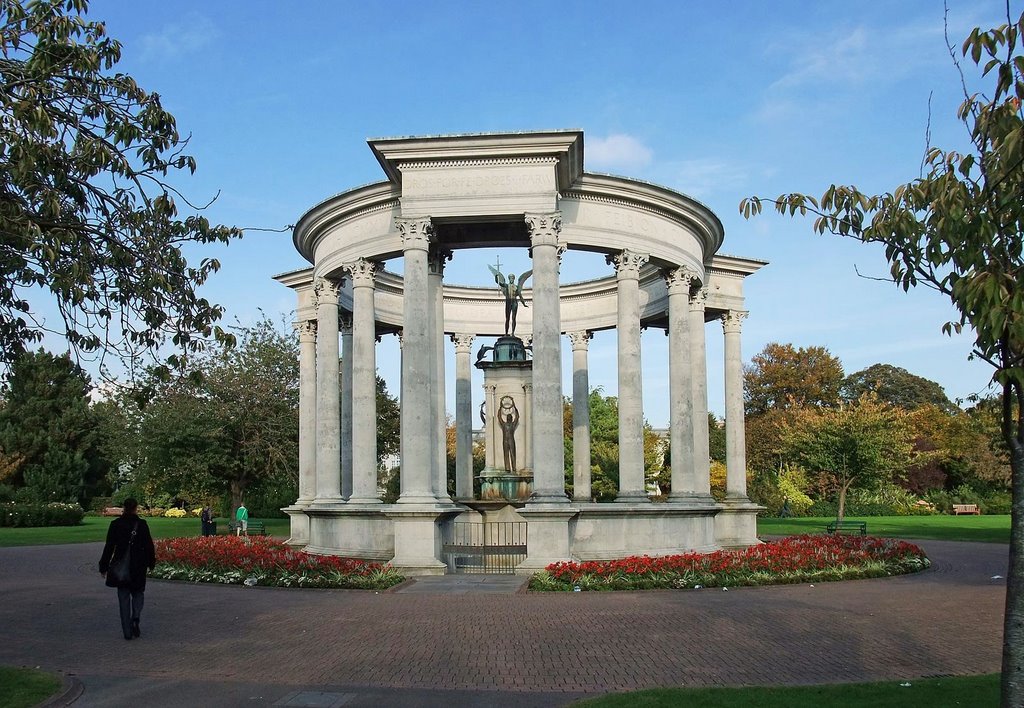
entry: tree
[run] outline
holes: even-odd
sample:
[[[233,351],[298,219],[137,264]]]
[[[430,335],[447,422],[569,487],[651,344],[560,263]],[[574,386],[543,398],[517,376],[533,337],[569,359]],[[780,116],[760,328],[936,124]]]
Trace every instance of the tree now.
[[[1005,707],[1024,705],[1024,257],[1024,56],[1020,48],[1024,29],[1024,12],[1014,24],[1007,4],[1007,23],[991,30],[973,29],[958,52],[994,81],[990,94],[970,94],[957,51],[950,44],[950,52],[964,87],[964,98],[957,115],[967,129],[971,147],[963,153],[928,146],[920,177],[881,195],[868,195],[853,186],[830,186],[820,198],[794,193],[767,200],[755,197],[742,200],[739,210],[747,217],[759,213],[766,201],[782,214],[813,214],[815,232],[826,232],[884,246],[892,280],[906,291],[921,284],[946,296],[959,312],[959,318],[942,326],[946,334],[970,326],[975,336],[973,355],[994,367],[993,380],[1002,391],[1002,433],[1010,453],[1012,477],[1011,535],[1003,643],[1001,701]]]
[[[878,363],[850,375],[842,383],[841,394],[844,400],[851,401],[856,400],[866,393],[873,392],[882,400],[908,410],[913,410],[926,405],[931,405],[946,413],[952,413],[956,408],[938,383],[913,374],[902,368],[887,364]]]
[[[761,352],[752,358],[750,364],[744,367],[744,396],[747,415],[757,415],[772,409],[786,408],[793,405],[834,406],[839,402],[839,391],[844,374],[841,362],[824,347],[816,346],[796,348],[790,344],[768,343]]]
[[[121,44],[105,35],[104,24],[85,20],[88,0],[0,0],[0,207],[0,363],[8,363],[49,330],[63,335],[74,353],[110,353],[128,360],[169,340],[186,351],[201,348],[204,338],[231,339],[216,323],[223,310],[197,295],[196,290],[220,265],[210,257],[191,267],[181,251],[186,244],[224,243],[242,234],[238,229],[212,225],[202,215],[179,216],[176,200],[192,206],[170,183],[169,173],[196,170],[196,160],[184,153],[188,140],[180,135],[173,116],[162,108],[159,95],[142,90],[129,75],[111,72],[121,56]],[[54,300],[61,322],[56,328],[43,322],[37,300],[48,295]]]
[[[832,478],[838,497],[838,521],[844,519],[846,494],[851,487],[867,489],[876,488],[904,471],[912,461],[912,435],[905,411],[865,396],[857,401],[834,408],[806,408],[786,422],[783,443],[786,456],[808,471],[826,473]]]
[[[298,452],[298,346],[292,334],[283,332],[265,317],[249,328],[238,328],[238,345],[207,351],[192,361],[196,375],[177,378],[166,383],[157,376],[152,380],[150,394],[136,414],[129,413],[125,419],[137,421],[135,442],[138,453],[136,476],[177,496],[228,494],[234,511],[252,486],[296,480]]]
[[[8,475],[15,486],[25,486],[38,500],[87,503],[103,484],[109,465],[101,450],[96,417],[88,399],[92,388],[89,376],[66,355],[58,356],[40,350],[24,354],[12,364],[3,390],[4,404],[0,411],[0,449],[6,458],[16,463],[9,465]]]

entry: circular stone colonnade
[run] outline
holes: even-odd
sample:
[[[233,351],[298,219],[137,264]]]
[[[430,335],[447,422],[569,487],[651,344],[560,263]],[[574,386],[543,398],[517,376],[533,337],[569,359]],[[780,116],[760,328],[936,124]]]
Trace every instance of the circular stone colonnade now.
[[[497,518],[527,522],[526,557],[515,570],[532,573],[555,561],[679,553],[755,544],[757,507],[746,496],[740,331],[745,316],[742,281],[765,262],[716,254],[725,235],[718,217],[699,202],[663,187],[624,178],[583,172],[583,132],[554,131],[381,139],[368,142],[389,179],[332,196],[308,211],[294,228],[294,246],[314,267],[277,276],[298,298],[296,327],[300,336],[300,426],[299,499],[285,510],[291,518],[291,543],[312,552],[388,561],[409,575],[445,573],[441,542],[449,523]],[[472,502],[472,396],[470,358],[474,338],[502,336],[506,298],[498,289],[444,285],[444,265],[455,249],[529,247],[533,285],[522,294],[531,307],[519,310],[517,330],[532,343],[532,379],[522,386],[529,409],[522,413],[534,490],[522,508],[480,512],[462,502]],[[617,330],[620,480],[616,503],[591,502],[587,344],[594,330]],[[641,327],[664,328],[669,341],[671,493],[666,503],[651,503],[644,485]],[[382,504],[377,484],[375,344],[384,333],[401,337],[401,494],[396,504]],[[705,324],[720,319],[724,333],[727,440],[727,497],[719,504],[710,495]],[[446,492],[444,336],[455,342],[457,471],[455,500]],[[562,359],[563,333],[573,349],[574,498],[566,496],[564,478]],[[569,284],[559,283],[559,260],[566,248],[603,253],[615,267],[614,277]],[[402,277],[382,270],[384,260],[402,257]]]

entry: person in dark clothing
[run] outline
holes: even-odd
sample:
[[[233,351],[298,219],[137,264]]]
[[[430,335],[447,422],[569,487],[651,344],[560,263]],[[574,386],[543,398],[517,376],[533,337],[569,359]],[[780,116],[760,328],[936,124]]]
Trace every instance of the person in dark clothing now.
[[[206,505],[201,512],[201,522],[202,536],[215,535],[213,521],[212,511],[209,505]]]
[[[138,517],[136,500],[129,498],[124,501],[123,514],[110,523],[104,548],[99,563],[99,571],[106,579],[106,586],[117,588],[121,623],[124,639],[130,640],[141,635],[139,624],[143,607],[147,570],[154,569],[156,560],[154,544],[146,521]],[[112,569],[126,556],[128,560],[127,580],[118,580]]]

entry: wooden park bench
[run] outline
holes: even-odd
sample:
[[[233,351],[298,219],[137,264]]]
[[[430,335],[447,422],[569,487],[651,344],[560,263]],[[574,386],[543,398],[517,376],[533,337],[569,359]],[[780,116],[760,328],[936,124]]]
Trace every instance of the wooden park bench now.
[[[264,521],[254,520],[249,520],[247,527],[247,535],[267,535]],[[241,523],[236,521],[230,521],[228,524],[228,531],[229,535],[235,535],[241,527]]]
[[[866,522],[860,521],[844,520],[840,522],[836,520],[829,522],[826,526],[827,533],[835,534],[839,533],[856,534],[866,536]]]
[[[979,515],[981,514],[979,506],[976,504],[953,504],[952,507],[954,515],[968,514]]]

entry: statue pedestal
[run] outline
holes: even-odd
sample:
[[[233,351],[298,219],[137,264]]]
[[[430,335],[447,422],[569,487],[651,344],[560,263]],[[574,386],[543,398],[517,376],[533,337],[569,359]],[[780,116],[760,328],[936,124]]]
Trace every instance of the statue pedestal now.
[[[477,477],[481,483],[480,499],[496,501],[523,502],[532,494],[532,443],[531,436],[532,386],[532,361],[527,359],[526,349],[521,339],[513,336],[505,336],[498,339],[493,349],[491,361],[477,361],[476,366],[484,372],[484,384],[485,398],[483,407],[485,451],[485,468]]]

